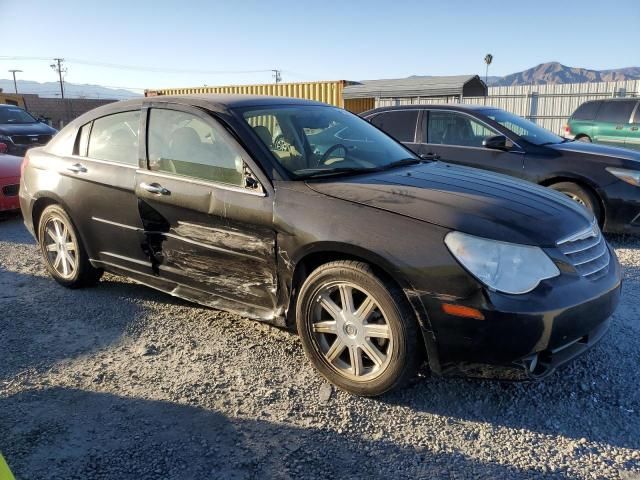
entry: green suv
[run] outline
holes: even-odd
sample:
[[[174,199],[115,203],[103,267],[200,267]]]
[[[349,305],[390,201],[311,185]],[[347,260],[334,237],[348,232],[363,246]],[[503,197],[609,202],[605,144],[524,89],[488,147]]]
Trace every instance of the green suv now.
[[[568,138],[586,142],[592,142],[640,150],[640,101],[636,99],[622,98],[624,99],[616,99],[589,101],[580,105],[570,118],[564,129],[563,136]]]

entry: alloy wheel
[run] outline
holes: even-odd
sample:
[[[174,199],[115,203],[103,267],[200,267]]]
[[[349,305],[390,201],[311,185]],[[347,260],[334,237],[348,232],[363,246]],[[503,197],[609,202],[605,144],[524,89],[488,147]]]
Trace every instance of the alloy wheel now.
[[[45,245],[47,260],[51,266],[61,278],[68,279],[73,277],[78,267],[78,250],[76,242],[70,230],[63,219],[54,215],[47,222],[44,228],[46,234]]]
[[[385,315],[375,298],[363,288],[347,282],[333,282],[320,288],[315,297],[316,304],[312,313],[313,317],[311,325],[312,337],[315,347],[330,366],[340,374],[352,380],[361,381],[369,381],[381,375],[390,363],[393,344],[393,334]]]
[[[574,201],[586,208],[587,208],[587,206],[583,199],[579,197],[579,196],[572,192],[564,191],[560,191]]]

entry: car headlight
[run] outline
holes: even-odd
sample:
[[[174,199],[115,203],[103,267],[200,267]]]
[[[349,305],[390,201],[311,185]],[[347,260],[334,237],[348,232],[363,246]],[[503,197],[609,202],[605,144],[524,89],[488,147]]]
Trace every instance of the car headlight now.
[[[532,291],[543,280],[558,276],[560,273],[557,267],[544,251],[538,247],[515,244],[482,238],[454,231],[446,235],[445,243],[452,254],[471,274],[490,289],[509,294],[522,294]]]
[[[636,186],[640,186],[640,171],[611,167],[607,167],[606,170],[613,175],[629,184]]]

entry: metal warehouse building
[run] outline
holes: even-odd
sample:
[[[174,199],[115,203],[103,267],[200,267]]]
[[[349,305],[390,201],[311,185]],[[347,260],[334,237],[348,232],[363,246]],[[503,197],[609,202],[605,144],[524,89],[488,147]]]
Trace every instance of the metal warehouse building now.
[[[487,85],[476,75],[463,75],[459,76],[413,76],[401,79],[388,79],[363,81],[346,86],[343,93],[345,104],[356,101],[368,102],[368,108],[373,108],[383,103],[387,105],[398,105],[420,103],[426,103],[432,98],[445,99],[451,102],[461,101],[465,97],[479,97],[487,95]]]

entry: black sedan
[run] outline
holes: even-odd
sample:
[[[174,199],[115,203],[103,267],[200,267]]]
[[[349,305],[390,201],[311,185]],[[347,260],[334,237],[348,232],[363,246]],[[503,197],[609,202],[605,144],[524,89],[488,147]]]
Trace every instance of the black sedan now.
[[[57,131],[53,128],[39,121],[26,111],[16,106],[0,104],[0,153],[6,153],[11,155],[20,156],[24,155],[27,149],[44,145],[48,142]]]
[[[361,395],[378,395],[411,379],[425,356],[432,371],[439,374],[454,372],[505,374],[511,377],[542,377],[599,341],[620,298],[620,266],[590,212],[558,193],[545,188],[479,170],[423,160],[367,122],[343,110],[318,103],[294,99],[242,96],[204,96],[200,97],[158,97],[114,103],[85,114],[62,130],[47,147],[28,151],[19,194],[25,222],[38,241],[49,273],[62,285],[73,288],[96,283],[105,269],[188,300],[298,330],[308,357],[323,375],[342,388]],[[273,144],[276,131],[284,141]]]
[[[425,159],[435,159],[484,169],[506,174],[558,190],[592,211],[605,232],[640,233],[640,152],[574,141],[560,137],[537,125],[516,115],[494,107],[453,104],[438,105],[412,105],[381,108],[362,113],[361,116],[402,142]]]

